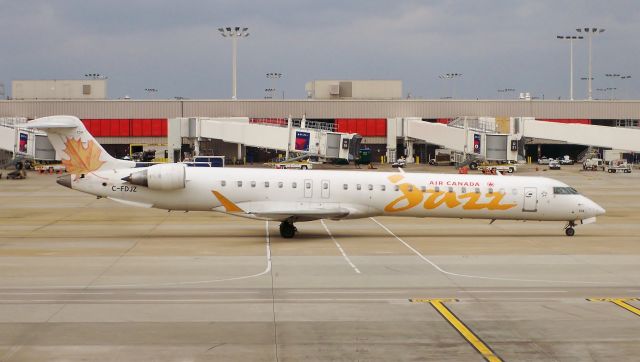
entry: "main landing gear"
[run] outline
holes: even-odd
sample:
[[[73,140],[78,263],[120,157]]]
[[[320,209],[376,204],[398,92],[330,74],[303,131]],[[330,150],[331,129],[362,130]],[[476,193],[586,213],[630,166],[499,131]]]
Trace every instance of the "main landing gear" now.
[[[292,224],[294,223],[287,221],[285,221],[280,224],[280,228],[279,228],[281,236],[286,239],[293,238],[296,232],[297,232],[297,228]]]
[[[566,236],[570,236],[568,237],[574,236],[575,232],[574,226],[576,226],[575,222],[570,220],[565,228],[565,232]]]

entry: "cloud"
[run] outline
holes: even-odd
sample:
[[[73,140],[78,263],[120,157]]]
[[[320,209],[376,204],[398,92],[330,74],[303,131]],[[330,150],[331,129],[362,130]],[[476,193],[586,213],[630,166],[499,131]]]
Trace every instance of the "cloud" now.
[[[606,32],[594,39],[594,83],[610,86],[602,75],[607,72],[631,73],[635,70],[640,50],[638,38],[640,7],[636,1],[624,0],[606,2],[578,1],[401,1],[393,3],[379,0],[363,1],[219,1],[115,0],[107,2],[26,0],[18,2],[2,1],[0,19],[10,34],[0,38],[0,48],[5,56],[0,59],[0,80],[9,83],[11,79],[45,79],[78,78],[87,73],[99,72],[110,77],[110,96],[144,97],[144,88],[158,88],[160,97],[227,98],[230,94],[231,43],[216,32],[219,26],[249,26],[251,37],[239,41],[239,96],[245,98],[262,98],[271,84],[265,76],[267,72],[280,72],[285,75],[276,85],[290,97],[304,98],[304,83],[311,79],[403,79],[405,92],[428,98],[447,96],[448,85],[438,78],[439,74],[456,71],[464,76],[456,81],[457,95],[467,98],[497,98],[497,89],[514,88],[550,98],[567,97],[568,81],[568,45],[554,38],[558,34],[573,33],[575,27],[588,25],[608,28]],[[586,41],[575,46],[576,79],[586,74]],[[624,85],[627,95],[638,96],[636,78]],[[585,85],[576,80],[576,95]]]

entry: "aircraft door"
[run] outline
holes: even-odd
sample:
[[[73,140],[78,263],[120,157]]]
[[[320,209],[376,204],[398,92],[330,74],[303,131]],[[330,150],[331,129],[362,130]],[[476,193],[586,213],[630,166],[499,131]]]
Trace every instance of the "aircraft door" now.
[[[537,210],[537,202],[538,204],[537,195],[537,188],[533,187],[525,187],[524,190],[524,196],[523,211],[526,212],[536,212]]]
[[[321,183],[321,195],[323,199],[328,199],[330,196],[330,184],[329,180],[322,180]]]
[[[304,197],[307,198],[311,198],[313,193],[313,181],[310,179],[305,179],[304,182]]]

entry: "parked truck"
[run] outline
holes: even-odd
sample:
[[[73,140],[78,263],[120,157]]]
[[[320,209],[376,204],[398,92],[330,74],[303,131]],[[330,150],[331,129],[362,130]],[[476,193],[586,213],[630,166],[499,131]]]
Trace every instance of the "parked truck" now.
[[[625,173],[631,173],[631,165],[629,164],[624,160],[613,160],[615,161],[611,161],[607,162],[605,168],[607,172],[612,173],[622,172]]]
[[[604,171],[605,167],[605,165],[604,160],[603,160],[599,158],[592,158],[585,160],[583,163],[583,170],[592,171],[596,171],[600,169]]]

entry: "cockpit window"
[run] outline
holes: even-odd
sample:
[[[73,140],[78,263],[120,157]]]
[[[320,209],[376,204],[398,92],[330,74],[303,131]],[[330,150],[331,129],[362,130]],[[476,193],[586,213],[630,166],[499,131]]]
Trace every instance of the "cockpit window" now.
[[[557,195],[574,195],[579,194],[578,191],[571,187],[554,187],[553,189],[553,193]]]

